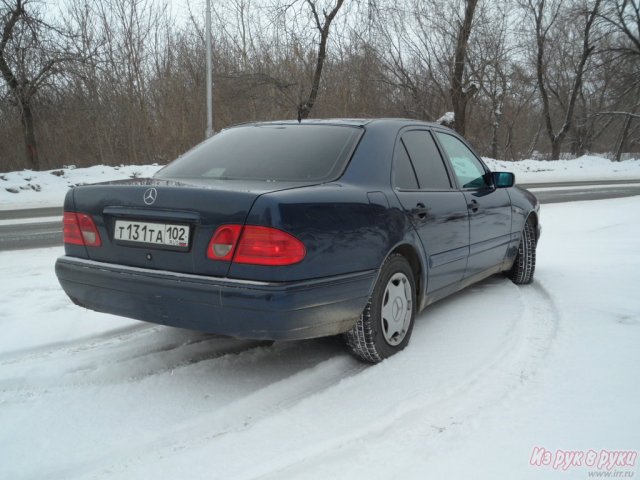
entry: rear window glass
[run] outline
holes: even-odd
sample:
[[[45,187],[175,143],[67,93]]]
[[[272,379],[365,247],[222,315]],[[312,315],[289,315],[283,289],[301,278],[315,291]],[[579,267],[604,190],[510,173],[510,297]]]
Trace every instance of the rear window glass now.
[[[360,128],[348,126],[295,124],[291,125],[271,124],[238,127],[223,131],[189,151],[168,165],[156,174],[156,178],[193,178],[223,180],[304,181],[326,181],[335,179],[341,174],[362,132]]]

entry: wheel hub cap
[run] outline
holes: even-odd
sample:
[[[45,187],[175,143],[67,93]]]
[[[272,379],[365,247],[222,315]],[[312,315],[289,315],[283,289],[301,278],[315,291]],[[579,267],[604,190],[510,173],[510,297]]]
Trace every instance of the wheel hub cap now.
[[[402,299],[400,297],[396,297],[394,301],[392,311],[393,311],[392,315],[394,322],[398,322],[400,319],[401,315],[403,312],[404,303]]]
[[[412,296],[411,285],[407,277],[402,273],[399,272],[391,276],[386,286],[382,301],[381,315],[382,329],[384,338],[389,345],[396,346],[400,344],[405,337],[411,321],[412,311]]]

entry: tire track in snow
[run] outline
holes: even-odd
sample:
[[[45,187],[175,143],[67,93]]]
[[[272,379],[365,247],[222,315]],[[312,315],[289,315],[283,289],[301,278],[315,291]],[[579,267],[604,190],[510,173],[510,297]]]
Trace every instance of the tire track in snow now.
[[[465,428],[472,428],[475,418],[501,406],[515,398],[523,386],[533,378],[552,346],[557,334],[560,314],[550,295],[538,281],[524,287],[511,286],[518,292],[518,298],[524,306],[522,315],[515,324],[519,329],[487,365],[478,369],[463,381],[448,386],[444,395],[434,398],[426,394],[406,399],[402,405],[377,422],[374,427],[367,427],[336,436],[331,442],[305,448],[279,464],[235,477],[245,479],[292,478],[305,478],[305,472],[313,471],[313,477],[339,475],[349,478],[357,473],[357,468],[352,472],[344,472],[344,464],[359,465],[372,455],[376,457],[378,463],[384,464],[386,449],[364,448],[372,440],[373,445],[387,445],[396,441],[405,446],[420,445],[423,452],[428,452],[431,445],[435,449],[442,448],[440,434],[446,432],[449,438],[462,434]],[[408,448],[403,453],[401,449],[393,449],[393,458],[387,458],[389,465],[410,465],[412,450]],[[340,472],[330,470],[332,464],[342,465]],[[388,478],[382,471],[379,478]],[[343,458],[350,459],[345,462],[335,460]],[[416,429],[416,424],[424,427]]]
[[[254,375],[253,379],[242,389],[218,401],[205,415],[208,424],[203,429],[203,417],[195,414],[185,421],[167,424],[163,430],[163,436],[154,431],[111,449],[102,450],[84,458],[80,455],[71,465],[53,465],[47,470],[52,478],[74,478],[78,471],[96,471],[96,461],[101,466],[117,458],[127,458],[137,446],[144,453],[150,448],[156,451],[179,452],[189,448],[189,442],[175,442],[171,432],[200,430],[200,439],[205,442],[234,433],[250,430],[254,424],[264,418],[293,407],[299,402],[324,390],[363,370],[367,367],[346,355],[338,355],[342,350],[333,340],[320,340],[277,344],[271,347],[254,348],[234,354],[229,354],[196,364],[188,364],[183,371],[174,376],[166,371],[146,380],[167,385],[168,378],[195,377],[209,375],[208,381],[214,384],[223,383],[226,377],[235,376],[239,378]],[[77,402],[79,396],[87,394],[90,398],[96,390],[95,386],[77,385],[75,390],[70,390],[68,386],[41,391],[25,400],[31,400],[43,405],[68,401],[71,397]],[[135,393],[128,386],[116,385],[118,395],[136,397]],[[105,476],[119,470],[116,466],[100,474]]]
[[[74,342],[73,347],[65,347],[6,361],[0,365],[12,365],[12,376],[0,379],[0,403],[29,399],[42,395],[51,395],[67,390],[140,382],[149,377],[168,373],[172,375],[176,371],[192,365],[213,360],[227,355],[240,353],[264,346],[264,342],[234,340],[199,333],[161,327],[152,327],[125,334],[111,335],[98,341],[91,339],[88,343]]]
[[[309,398],[320,395],[332,389],[335,385],[354,377],[368,367],[345,355],[328,358],[317,364],[268,385],[243,398],[239,398],[221,411],[175,427],[174,432],[166,432],[162,439],[140,445],[140,449],[131,457],[131,448],[124,449],[117,455],[111,455],[106,463],[96,469],[96,463],[86,466],[87,474],[78,478],[136,478],[138,473],[132,474],[129,469],[141,467],[142,472],[146,470],[145,464],[149,461],[149,451],[153,457],[167,458],[173,455],[184,453],[192,449],[216,442],[227,437],[250,435],[255,426],[270,418],[295,407]],[[217,425],[213,432],[207,432],[202,423]],[[202,478],[224,478],[211,473]],[[125,458],[116,464],[112,464],[113,458]],[[247,415],[246,411],[251,411],[252,415]],[[182,439],[176,441],[175,436]]]
[[[132,326],[114,330],[73,340],[69,342],[51,343],[42,346],[31,348],[9,351],[11,352],[0,353],[0,366],[13,365],[17,363],[40,359],[44,358],[48,358],[57,353],[71,354],[77,351],[99,348],[117,341],[121,341],[148,334],[157,326],[141,323]]]

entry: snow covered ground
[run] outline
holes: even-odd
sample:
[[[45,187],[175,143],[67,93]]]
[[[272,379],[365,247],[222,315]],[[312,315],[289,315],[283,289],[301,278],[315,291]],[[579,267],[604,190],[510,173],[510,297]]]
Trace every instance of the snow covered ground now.
[[[43,207],[52,206],[62,206],[66,192],[70,187],[82,184],[133,178],[140,178],[149,177],[162,167],[157,165],[142,166],[130,165],[116,167],[101,165],[85,168],[66,167],[61,169],[42,171],[23,170],[14,172],[0,173],[0,210]]]
[[[543,231],[534,285],[518,287],[498,275],[429,307],[419,317],[408,349],[376,366],[366,366],[349,357],[335,339],[263,345],[146,324],[84,310],[71,304],[56,282],[52,264],[63,248],[0,252],[0,479],[150,478],[253,479],[325,478],[411,479],[584,479],[596,477],[638,478],[640,441],[640,294],[640,197],[621,199],[542,206]]]
[[[88,168],[68,168],[39,172],[27,170],[0,174],[0,210],[52,206],[61,206],[68,188],[74,185],[137,177],[149,177],[162,167],[157,165],[139,166],[127,166],[113,167],[100,165]],[[541,183],[571,181],[640,179],[640,159],[613,162],[601,157],[585,156],[574,160],[549,161],[527,160],[516,162],[509,162],[490,159],[484,159],[493,171],[514,171],[518,183]]]

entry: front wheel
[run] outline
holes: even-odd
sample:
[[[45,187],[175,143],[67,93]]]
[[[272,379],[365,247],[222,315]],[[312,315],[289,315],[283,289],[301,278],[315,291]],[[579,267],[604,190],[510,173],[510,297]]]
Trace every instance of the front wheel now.
[[[360,318],[354,327],[345,334],[346,343],[351,353],[358,359],[372,363],[377,363],[403,349],[408,343],[412,332],[416,310],[416,295],[415,282],[412,269],[407,261],[402,255],[393,254],[385,262],[382,267],[372,295]]]
[[[507,276],[516,284],[528,284],[532,282],[536,263],[536,252],[537,242],[535,228],[532,221],[528,220],[524,227],[517,255],[514,261],[513,267],[507,272]]]

